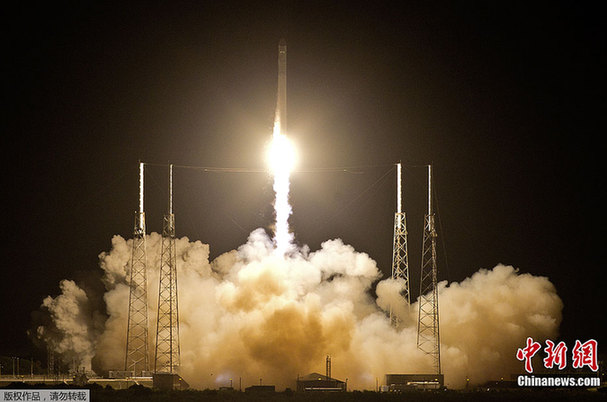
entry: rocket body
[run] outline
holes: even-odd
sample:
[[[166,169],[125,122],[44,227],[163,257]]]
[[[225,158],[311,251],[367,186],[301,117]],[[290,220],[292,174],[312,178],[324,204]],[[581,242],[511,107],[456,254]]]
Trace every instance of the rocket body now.
[[[275,124],[277,124],[279,129],[279,134],[286,134],[287,122],[287,107],[286,103],[287,89],[286,85],[287,75],[286,67],[287,59],[287,47],[285,39],[280,39],[278,47],[278,79],[277,104],[275,118]]]

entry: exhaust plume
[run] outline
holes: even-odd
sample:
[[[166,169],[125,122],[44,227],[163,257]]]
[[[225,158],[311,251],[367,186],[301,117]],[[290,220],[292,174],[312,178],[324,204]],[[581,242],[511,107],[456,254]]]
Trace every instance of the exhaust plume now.
[[[294,166],[295,160],[295,150],[292,143],[281,131],[281,124],[278,118],[275,122],[272,140],[268,150],[268,163],[274,179],[273,189],[275,193],[274,207],[276,216],[274,241],[277,255],[283,256],[288,252],[294,249],[292,244],[293,238],[293,234],[289,230],[288,220],[292,212],[292,208],[289,202],[290,180],[290,173]]]
[[[334,378],[347,379],[350,389],[374,389],[376,378],[381,382],[386,373],[431,373],[431,359],[416,347],[416,302],[409,308],[398,295],[402,284],[391,279],[379,281],[381,274],[374,260],[338,239],[325,241],[317,251],[295,250],[285,257],[274,253],[274,243],[261,228],[250,233],[247,243],[209,262],[209,245],[183,237],[176,240],[179,293],[182,376],[195,388],[215,388],[229,384],[230,379],[242,378],[243,387],[258,383],[275,384],[279,388],[294,387],[297,376],[322,369],[326,354],[332,355]],[[442,361],[447,387],[463,387],[467,376],[474,383],[505,377],[522,369],[514,354],[528,336],[538,339],[555,338],[561,318],[562,303],[549,279],[520,273],[511,266],[499,265],[491,270],[482,270],[460,283],[441,282],[439,288]],[[92,311],[85,292],[72,281],[61,281],[61,295],[43,300],[42,310],[47,313],[49,323],[38,327],[37,335],[64,360],[77,359],[100,374],[123,367],[128,303],[127,269],[132,241],[115,235],[110,252],[102,252],[99,257],[103,272],[105,311]],[[150,346],[153,341],[160,252],[160,235],[153,233],[147,237],[150,320]],[[390,305],[401,320],[400,328],[392,328],[388,315]],[[369,296],[375,282],[377,299]]]

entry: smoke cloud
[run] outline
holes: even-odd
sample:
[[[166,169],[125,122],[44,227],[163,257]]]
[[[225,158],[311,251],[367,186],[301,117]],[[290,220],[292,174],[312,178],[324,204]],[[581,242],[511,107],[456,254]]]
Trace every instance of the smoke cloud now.
[[[324,373],[324,357],[332,355],[332,376],[347,381],[351,389],[374,389],[376,377],[381,384],[386,373],[431,373],[431,359],[416,347],[417,302],[408,307],[399,295],[403,283],[389,279],[381,280],[381,273],[374,260],[338,239],[324,241],[319,250],[311,252],[305,247],[284,258],[275,254],[272,241],[261,228],[252,232],[244,245],[209,262],[209,245],[183,237],[176,240],[179,297],[181,360],[180,374],[195,388],[217,388],[242,379],[242,387],[257,383],[274,384],[279,388],[294,387],[296,378],[314,371]],[[505,377],[522,369],[514,355],[528,335],[540,340],[556,337],[561,319],[562,303],[549,279],[520,273],[511,266],[498,265],[491,270],[481,270],[460,283],[439,283],[442,366],[447,387],[464,387],[467,376],[474,383]],[[128,300],[127,271],[133,242],[115,235],[110,251],[99,255],[103,276],[105,311],[95,311],[85,292],[72,281],[61,281],[61,295],[44,299],[42,309],[50,318],[49,323],[38,327],[37,335],[66,362],[77,359],[80,364],[99,373],[124,368]],[[146,235],[151,361],[153,356],[160,258],[160,234]],[[399,328],[392,328],[387,314],[390,308],[402,320]],[[375,283],[376,300],[369,295]]]

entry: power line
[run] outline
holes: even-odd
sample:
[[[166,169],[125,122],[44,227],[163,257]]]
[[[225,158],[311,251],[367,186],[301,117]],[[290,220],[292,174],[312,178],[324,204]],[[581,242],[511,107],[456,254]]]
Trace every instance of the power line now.
[[[363,174],[365,170],[389,167],[393,167],[395,164],[383,164],[379,165],[346,166],[331,167],[309,168],[296,169],[292,173],[313,173],[340,172],[354,174]],[[220,173],[270,173],[269,169],[244,167],[229,167],[207,166],[183,165],[179,165],[173,164],[174,168],[198,170],[203,172]],[[153,163],[145,162],[144,164],[148,166],[167,167],[168,164]],[[419,165],[411,165],[408,167],[416,167]]]

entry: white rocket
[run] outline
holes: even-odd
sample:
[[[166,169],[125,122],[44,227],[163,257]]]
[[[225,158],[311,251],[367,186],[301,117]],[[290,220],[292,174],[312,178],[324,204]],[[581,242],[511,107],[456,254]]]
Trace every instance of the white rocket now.
[[[287,47],[285,39],[280,39],[278,47],[278,79],[277,104],[275,118],[275,125],[277,125],[279,129],[278,134],[286,134],[287,122],[287,107],[286,103],[287,99],[286,96],[287,89],[286,82],[287,66],[286,68],[287,58]]]

